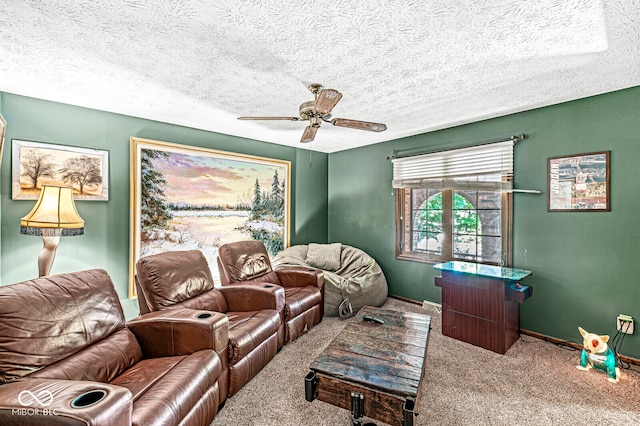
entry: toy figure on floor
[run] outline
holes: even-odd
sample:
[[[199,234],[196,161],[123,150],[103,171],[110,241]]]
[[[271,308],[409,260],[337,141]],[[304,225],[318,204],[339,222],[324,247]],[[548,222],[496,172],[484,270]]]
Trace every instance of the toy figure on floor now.
[[[616,364],[616,358],[612,349],[608,347],[609,335],[601,335],[590,333],[580,327],[578,327],[580,333],[583,337],[583,347],[580,364],[576,368],[587,371],[593,367],[608,374],[608,380],[616,384],[620,378],[620,371]]]

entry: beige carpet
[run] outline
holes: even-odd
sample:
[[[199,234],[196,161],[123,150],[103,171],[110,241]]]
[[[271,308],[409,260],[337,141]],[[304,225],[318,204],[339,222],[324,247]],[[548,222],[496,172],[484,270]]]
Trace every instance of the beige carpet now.
[[[609,383],[605,374],[597,371],[584,372],[575,368],[580,358],[579,352],[554,345],[525,335],[512,346],[504,356],[441,335],[441,316],[434,308],[422,310],[419,306],[389,298],[384,308],[426,313],[432,316],[432,329],[428,345],[426,375],[422,387],[415,425],[640,425],[640,369],[623,370],[623,378],[619,384]],[[294,342],[285,346],[275,359],[238,393],[228,400],[212,424],[216,426],[269,425],[285,426],[316,425],[351,425],[350,412],[319,401],[307,402],[304,397],[304,379],[310,363],[347,323],[336,318],[328,317],[311,331]],[[576,342],[581,339],[576,329]],[[380,426],[386,425],[380,422],[374,422]]]

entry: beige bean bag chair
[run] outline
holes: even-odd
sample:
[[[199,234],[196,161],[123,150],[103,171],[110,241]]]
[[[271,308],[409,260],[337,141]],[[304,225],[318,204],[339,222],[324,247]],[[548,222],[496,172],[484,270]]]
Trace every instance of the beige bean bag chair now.
[[[328,316],[339,316],[344,319],[355,314],[363,306],[381,306],[387,298],[388,290],[386,279],[380,267],[372,257],[360,249],[339,243],[329,244],[312,244],[306,245],[296,245],[282,251],[273,259],[272,263],[275,269],[293,266],[302,266],[320,269],[324,271],[324,314]]]

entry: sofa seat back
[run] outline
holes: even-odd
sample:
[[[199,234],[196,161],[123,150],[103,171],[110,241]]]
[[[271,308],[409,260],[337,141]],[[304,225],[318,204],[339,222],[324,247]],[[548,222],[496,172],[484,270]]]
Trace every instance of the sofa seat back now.
[[[126,327],[126,321],[116,292],[109,276],[104,270],[96,269],[44,277],[8,286],[0,286],[0,383],[12,382],[26,376],[38,374],[42,377],[55,378],[65,378],[69,375],[104,382],[116,376],[141,358],[141,350],[136,340]],[[125,353],[120,356],[105,356],[104,350],[111,355],[121,351]]]
[[[136,270],[138,291],[142,293],[142,297],[138,298],[141,313],[151,312],[180,306],[187,308],[212,310],[223,313],[228,311],[226,299],[215,289],[214,281],[204,255],[199,250],[173,251],[169,257],[164,253],[143,257],[137,261]],[[199,265],[200,267],[185,267],[185,265]]]
[[[218,253],[218,263],[222,285],[245,281],[253,281],[268,282],[280,285],[280,279],[273,270],[268,254],[262,242],[255,240],[247,240],[221,246]]]

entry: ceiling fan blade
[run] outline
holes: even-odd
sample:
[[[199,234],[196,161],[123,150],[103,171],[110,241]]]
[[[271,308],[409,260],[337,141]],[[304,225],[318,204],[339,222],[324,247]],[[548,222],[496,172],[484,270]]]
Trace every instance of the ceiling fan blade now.
[[[301,121],[301,118],[297,117],[237,117],[237,119],[242,120],[278,120],[297,121]]]
[[[305,128],[302,137],[300,141],[302,143],[308,143],[313,141],[319,127],[315,127],[310,125]]]
[[[342,97],[341,93],[334,89],[322,89],[319,93],[316,100],[315,105],[315,111],[323,115],[329,114]]]
[[[332,124],[336,126],[344,127],[369,131],[380,132],[387,129],[386,124],[361,121],[341,118],[336,118],[331,120]]]

